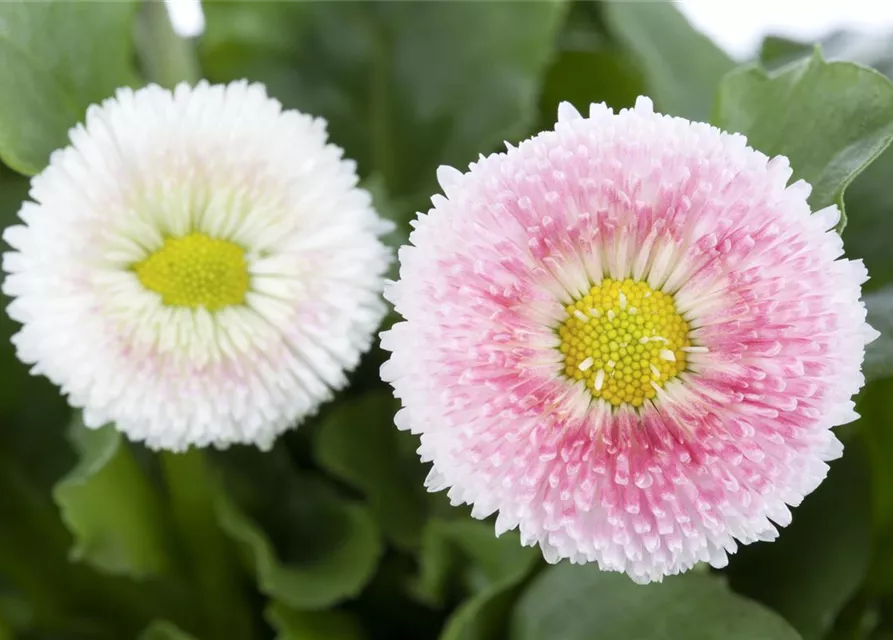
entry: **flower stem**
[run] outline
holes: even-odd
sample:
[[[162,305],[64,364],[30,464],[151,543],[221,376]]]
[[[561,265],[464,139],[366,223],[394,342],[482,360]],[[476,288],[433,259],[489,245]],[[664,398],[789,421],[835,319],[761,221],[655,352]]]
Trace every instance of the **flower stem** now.
[[[252,638],[253,634],[251,614],[240,581],[233,548],[218,526],[215,509],[216,479],[209,468],[203,450],[193,448],[185,453],[163,452],[160,456],[168,489],[174,525],[184,557],[183,561],[202,609],[202,615],[209,637],[225,637]]]

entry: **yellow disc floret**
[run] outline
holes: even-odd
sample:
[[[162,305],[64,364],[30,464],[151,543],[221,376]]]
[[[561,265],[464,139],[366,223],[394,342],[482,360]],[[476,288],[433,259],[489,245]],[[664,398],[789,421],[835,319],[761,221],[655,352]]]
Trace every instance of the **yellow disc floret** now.
[[[689,325],[676,310],[672,296],[652,288],[645,282],[606,279],[592,287],[586,295],[566,307],[568,318],[559,326],[560,350],[564,357],[564,373],[570,379],[584,382],[593,395],[615,406],[625,403],[638,407],[656,395],[656,390],[686,368],[686,352],[690,349]]]
[[[164,304],[171,306],[202,307],[212,310],[243,303],[250,283],[244,249],[230,241],[211,238],[203,233],[195,232],[185,236],[167,238],[163,246],[143,261],[133,266],[140,281],[146,288],[161,294]]]

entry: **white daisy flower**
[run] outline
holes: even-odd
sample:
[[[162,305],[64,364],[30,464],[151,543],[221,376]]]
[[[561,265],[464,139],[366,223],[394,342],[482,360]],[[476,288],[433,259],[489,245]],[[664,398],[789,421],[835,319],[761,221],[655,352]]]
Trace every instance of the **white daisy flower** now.
[[[3,255],[4,292],[14,299],[7,311],[23,327],[13,339],[19,358],[59,386],[73,406],[83,408],[86,425],[96,428],[112,421],[125,434],[154,448],[180,450],[193,446],[251,443],[267,449],[278,434],[312,413],[339,388],[366,349],[387,308],[379,296],[391,254],[378,239],[390,226],[376,215],[368,193],[358,188],[354,162],[342,159],[342,149],[328,143],[325,121],[294,111],[283,111],[279,102],[268,97],[262,85],[238,82],[228,85],[181,85],[172,93],[157,86],[119,90],[116,97],[88,110],[85,124],[70,131],[71,146],[53,153],[49,166],[32,180],[31,201],[24,203],[19,214],[24,224],[6,229],[3,238],[16,250]]]

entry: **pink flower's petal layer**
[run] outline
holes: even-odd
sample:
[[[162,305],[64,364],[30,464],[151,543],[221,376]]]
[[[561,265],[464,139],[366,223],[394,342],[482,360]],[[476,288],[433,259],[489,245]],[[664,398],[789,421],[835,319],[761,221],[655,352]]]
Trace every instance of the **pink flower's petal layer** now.
[[[806,200],[810,189],[803,181],[787,186],[791,171],[785,158],[770,159],[746,146],[745,138],[704,125],[652,113],[648,100],[640,100],[636,109],[615,114],[596,104],[587,118],[563,118],[554,130],[481,160],[466,175],[444,169],[439,175],[446,193],[416,222],[410,245],[400,250],[401,279],[386,292],[405,319],[383,336],[382,345],[394,353],[381,371],[404,403],[397,425],[421,435],[421,459],[434,462],[427,484],[432,491],[448,488],[453,502],[473,504],[476,518],[498,512],[497,532],[519,527],[525,544],[539,544],[548,560],[597,561],[602,568],[625,571],[638,581],[658,580],[703,560],[721,567],[738,542],[772,539],[791,518],[787,505],[796,505],[824,479],[827,464],[843,450],[829,428],[855,419],[851,398],[864,382],[860,370],[865,344],[874,337],[859,299],[866,272],[861,262],[844,260],[835,208],[812,214]],[[604,277],[641,279],[671,294],[692,327],[692,340],[707,351],[688,354],[688,369],[639,412],[612,409],[563,377],[556,328],[565,317],[564,306]]]

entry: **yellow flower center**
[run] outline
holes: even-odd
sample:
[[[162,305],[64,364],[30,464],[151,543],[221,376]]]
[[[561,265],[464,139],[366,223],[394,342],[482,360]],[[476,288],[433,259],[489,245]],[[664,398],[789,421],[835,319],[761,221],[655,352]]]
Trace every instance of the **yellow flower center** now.
[[[147,288],[160,294],[165,306],[204,307],[212,311],[228,306],[242,304],[249,285],[249,277],[244,249],[230,241],[211,238],[203,233],[196,232],[180,237],[168,237],[161,248],[133,267],[141,283]]]
[[[587,294],[566,308],[568,317],[557,330],[561,340],[559,348],[565,359],[564,373],[572,380],[583,381],[594,397],[601,398],[615,406],[625,403],[638,407],[656,395],[656,390],[686,368],[686,353],[692,345],[688,336],[689,325],[676,310],[672,296],[653,289],[646,283],[628,279],[621,281],[606,279],[592,287]]]

